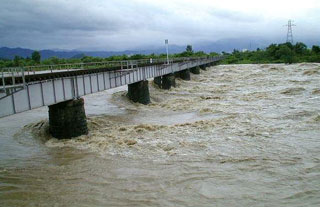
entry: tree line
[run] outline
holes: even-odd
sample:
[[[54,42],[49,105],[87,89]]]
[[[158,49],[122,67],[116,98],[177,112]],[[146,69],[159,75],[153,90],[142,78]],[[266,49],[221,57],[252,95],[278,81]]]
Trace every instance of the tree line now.
[[[223,52],[221,53],[227,57],[221,62],[224,64],[233,64],[266,63],[284,63],[313,62],[320,62],[320,47],[315,45],[311,48],[309,48],[303,43],[299,42],[294,45],[290,43],[276,44],[270,44],[267,48],[263,49],[258,48],[254,51],[243,51],[235,50],[231,53]],[[0,59],[0,68],[7,67],[18,67],[38,65],[46,65],[74,63],[102,62],[105,61],[119,61],[126,60],[166,58],[166,54],[152,54],[146,55],[142,54],[110,56],[105,58],[86,56],[84,54],[80,54],[77,58],[62,58],[52,57],[41,61],[41,55],[38,51],[34,51],[31,56],[26,58],[15,56],[13,60],[5,59]],[[191,45],[187,45],[186,50],[183,52],[169,55],[170,58],[183,57],[195,57],[216,56],[220,54],[214,52],[210,53],[206,53],[202,51],[194,52]]]
[[[316,45],[312,46],[312,48],[308,48],[304,43],[300,42],[294,44],[288,43],[277,44],[273,44],[269,45],[266,49],[261,49],[257,48],[257,50],[253,51],[241,51],[235,50],[231,53],[227,53],[223,52],[224,55],[227,55],[223,62],[225,64],[243,64],[276,63],[288,63],[286,64],[305,62],[320,62],[320,47]]]
[[[165,53],[161,54],[151,54],[147,55],[143,54],[125,55],[121,55],[106,57],[107,58],[87,56],[83,54],[79,54],[74,58],[64,58],[52,57],[47,59],[41,60],[41,55],[38,51],[34,51],[30,57],[24,58],[19,56],[15,56],[13,60],[5,59],[0,59],[0,68],[7,67],[21,67],[26,66],[43,65],[66,64],[95,62],[114,61],[136,60],[139,59],[149,59],[166,58],[167,56]],[[212,53],[208,54],[202,51],[194,52],[191,45],[188,45],[185,51],[180,53],[172,54],[169,55],[169,58],[184,57],[202,57],[210,55],[213,56],[220,55],[217,53]]]

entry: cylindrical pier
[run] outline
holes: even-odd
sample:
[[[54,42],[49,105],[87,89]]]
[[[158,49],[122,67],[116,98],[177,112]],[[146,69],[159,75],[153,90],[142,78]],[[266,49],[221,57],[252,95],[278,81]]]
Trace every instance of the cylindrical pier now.
[[[196,75],[200,74],[200,68],[201,67],[197,66],[190,69],[190,71],[191,73],[196,74],[198,74]]]
[[[160,89],[162,86],[162,76],[157,76],[159,77],[154,77],[154,82]]]
[[[86,117],[84,106],[84,102],[83,98],[67,101],[49,106],[49,131],[52,136],[59,139],[65,139],[79,136],[83,135],[88,134],[87,122]]]
[[[184,80],[191,80],[190,74],[190,70],[188,69],[184,70],[183,70],[179,72],[180,74],[180,78]]]
[[[201,65],[199,68],[202,70],[206,70],[207,65]]]
[[[171,74],[169,74],[162,76],[162,89],[167,89],[168,91],[171,87],[175,87],[176,85],[175,80],[175,76],[172,72]]]
[[[135,83],[129,84],[128,85],[128,93],[127,95],[131,101],[136,102],[147,105],[148,104],[151,102],[150,99],[148,82],[147,80],[145,81],[140,81]]]

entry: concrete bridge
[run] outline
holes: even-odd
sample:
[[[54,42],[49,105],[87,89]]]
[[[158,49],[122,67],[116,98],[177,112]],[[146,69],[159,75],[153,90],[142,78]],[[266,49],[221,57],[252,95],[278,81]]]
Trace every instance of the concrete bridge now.
[[[49,106],[49,119],[50,133],[57,138],[69,138],[74,137],[88,133],[86,118],[82,96],[114,88],[128,84],[128,98],[135,102],[146,104],[150,103],[148,83],[148,79],[154,78],[154,82],[162,89],[169,89],[175,86],[175,78],[178,77],[185,80],[190,80],[190,73],[199,74],[201,69],[214,65],[224,57],[218,56],[216,57],[194,58],[179,58],[171,59],[168,64],[166,59],[153,59],[121,61],[114,61],[90,63],[66,64],[42,66],[36,66],[20,68],[9,68],[1,69],[0,92],[0,118],[44,106]]]

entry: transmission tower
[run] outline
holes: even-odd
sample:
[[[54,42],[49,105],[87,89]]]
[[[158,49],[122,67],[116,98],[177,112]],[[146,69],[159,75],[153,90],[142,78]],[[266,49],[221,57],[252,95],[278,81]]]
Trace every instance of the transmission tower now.
[[[289,20],[287,25],[284,26],[287,26],[288,29],[287,34],[287,38],[286,42],[288,42],[292,44],[293,44],[293,40],[292,27],[295,26],[297,26],[293,24],[293,20]]]

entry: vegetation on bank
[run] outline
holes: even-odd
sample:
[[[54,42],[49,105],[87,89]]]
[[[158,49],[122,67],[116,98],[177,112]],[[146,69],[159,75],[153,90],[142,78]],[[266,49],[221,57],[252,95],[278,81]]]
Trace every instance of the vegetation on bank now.
[[[43,60],[41,60],[40,52],[36,51],[29,57],[25,58],[17,56],[12,60],[6,59],[0,59],[0,68],[7,67],[18,67],[38,65],[47,65],[75,63],[101,62],[108,61],[136,60],[141,59],[151,59],[165,58],[164,59],[168,56],[165,54],[153,54],[147,55],[141,54],[127,55],[115,56],[111,56],[106,58],[86,56],[84,55],[77,55],[77,57],[68,59],[66,58],[61,58],[53,57]],[[202,57],[210,55],[211,56],[216,56],[220,54],[212,52],[214,53],[207,54],[202,51],[194,52],[191,45],[188,45],[185,52],[174,54],[170,54],[168,58],[189,57]]]
[[[303,43],[299,42],[294,45],[290,43],[276,44],[271,44],[265,49],[258,49],[254,51],[241,51],[235,50],[231,53],[221,52],[227,57],[221,62],[224,64],[244,64],[267,63],[284,63],[313,62],[320,62],[320,46],[314,46],[310,49]],[[153,54],[147,55],[139,54],[131,55],[111,56],[106,58],[85,56],[86,55],[78,55],[78,57],[68,59],[64,58],[51,57],[50,59],[41,60],[41,54],[36,50],[31,57],[24,58],[17,56],[12,60],[4,59],[0,59],[0,68],[7,67],[18,67],[38,65],[52,65],[56,64],[81,63],[111,61],[146,59],[166,58],[166,54]],[[213,52],[208,54],[202,51],[194,52],[191,45],[187,45],[185,52],[169,55],[170,58],[183,57],[193,57],[216,56],[220,54]]]
[[[269,45],[266,49],[259,49],[259,48],[255,51],[242,51],[234,50],[231,54],[222,52],[225,55],[227,55],[225,59],[222,62],[225,64],[257,64],[264,63],[262,64],[269,63],[288,63],[286,64],[305,62],[320,62],[320,47],[315,45],[311,49],[307,48],[307,46],[303,43],[299,42],[294,45],[290,43],[277,44],[273,44]]]

